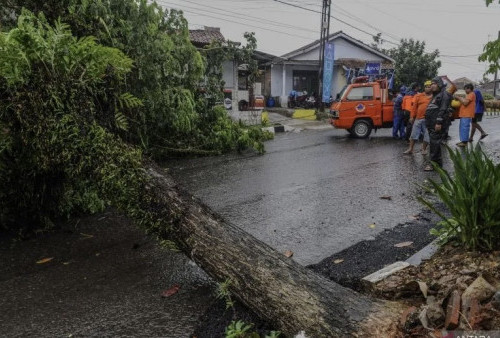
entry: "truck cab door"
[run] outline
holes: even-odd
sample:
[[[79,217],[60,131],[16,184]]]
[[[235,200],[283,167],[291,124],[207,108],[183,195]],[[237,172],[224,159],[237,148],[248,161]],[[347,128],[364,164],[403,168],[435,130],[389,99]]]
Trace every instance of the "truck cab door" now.
[[[341,105],[345,108],[345,112],[349,112],[346,117],[348,117],[354,121],[359,118],[369,118],[373,122],[374,126],[379,126],[381,123],[381,102],[380,97],[376,98],[374,94],[374,88],[372,85],[366,86],[358,86],[352,87],[345,97],[345,102]]]

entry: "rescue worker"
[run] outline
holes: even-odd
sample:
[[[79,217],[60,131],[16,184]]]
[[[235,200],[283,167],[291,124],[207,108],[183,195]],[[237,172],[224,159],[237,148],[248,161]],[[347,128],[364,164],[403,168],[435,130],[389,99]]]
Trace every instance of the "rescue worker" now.
[[[409,140],[412,132],[412,124],[410,121],[410,117],[411,113],[414,103],[414,97],[418,92],[418,86],[416,83],[412,83],[409,88],[409,91],[407,91],[403,99],[402,107],[404,114],[404,124],[406,128],[405,135],[405,140]]]
[[[480,131],[481,135],[480,140],[484,139],[488,135],[482,128],[479,124],[482,120],[485,109],[485,106],[484,99],[481,93],[478,89],[474,89],[474,93],[476,97],[475,115],[472,121],[471,136],[470,134],[469,142],[472,142],[476,129]]]
[[[431,81],[429,80],[424,83],[424,93],[417,93],[414,97],[413,101],[414,101],[411,112],[409,123],[413,126],[410,138],[410,144],[408,149],[403,154],[412,154],[414,147],[415,143],[419,138],[422,133],[423,135],[423,143],[421,151],[422,156],[427,154],[427,147],[429,143],[429,134],[425,124],[425,114],[427,107],[433,96],[431,89]]]
[[[448,89],[446,83],[444,83],[445,90],[444,94],[448,97],[450,103],[450,107],[448,109],[448,119],[447,119],[445,124],[443,125],[444,135],[442,142],[443,145],[446,145],[448,140],[452,138],[449,135],[449,129],[452,123],[453,120],[454,122],[453,113],[454,109],[451,106],[451,102],[453,99],[453,95],[456,91],[456,87],[452,84],[451,83]]]
[[[450,98],[452,97],[446,93],[446,88],[441,77],[438,76],[431,80],[431,85],[432,97],[425,112],[425,123],[429,133],[430,145],[430,160],[440,167],[443,165],[441,150],[441,143],[445,134],[443,127],[447,125],[449,118]],[[429,164],[423,169],[426,171],[432,171],[435,169]]]
[[[473,86],[470,82],[463,87],[466,93],[466,98],[458,96],[455,93],[454,98],[459,101],[461,104],[459,112],[460,121],[459,128],[459,132],[460,142],[455,145],[462,147],[466,147],[469,140],[470,126],[475,114],[476,99],[475,95],[473,91]]]
[[[406,87],[404,85],[400,87],[399,93],[394,101],[393,118],[393,126],[392,135],[394,139],[404,139],[405,135],[405,127],[403,123],[404,118],[404,114],[402,108],[403,99],[405,95],[406,91]]]

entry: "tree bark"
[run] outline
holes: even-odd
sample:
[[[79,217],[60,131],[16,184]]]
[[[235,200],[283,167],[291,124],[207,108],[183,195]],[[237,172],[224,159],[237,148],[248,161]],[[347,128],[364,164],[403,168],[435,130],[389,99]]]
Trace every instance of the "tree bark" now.
[[[152,166],[147,169],[152,182],[147,194],[151,194],[157,208],[163,208],[174,221],[168,234],[164,234],[215,280],[221,282],[230,280],[229,289],[235,297],[264,319],[276,325],[278,329],[287,335],[294,335],[302,331],[309,337],[337,337],[354,336],[385,337],[398,336],[398,326],[403,308],[399,303],[375,300],[343,287],[303,267],[237,227],[225,221],[201,202],[184,191],[162,169]]]

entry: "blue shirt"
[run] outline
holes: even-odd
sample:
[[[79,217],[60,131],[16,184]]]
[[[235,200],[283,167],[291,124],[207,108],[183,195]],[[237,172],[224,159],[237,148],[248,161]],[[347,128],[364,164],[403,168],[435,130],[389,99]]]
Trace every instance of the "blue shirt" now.
[[[475,96],[476,94],[476,99],[475,104],[476,102],[475,109],[475,114],[480,114],[484,113],[485,109],[485,106],[483,97],[481,93],[478,89],[475,89],[474,92]]]
[[[402,112],[402,107],[403,97],[404,95],[400,93],[396,98],[394,101],[394,113],[398,113]]]

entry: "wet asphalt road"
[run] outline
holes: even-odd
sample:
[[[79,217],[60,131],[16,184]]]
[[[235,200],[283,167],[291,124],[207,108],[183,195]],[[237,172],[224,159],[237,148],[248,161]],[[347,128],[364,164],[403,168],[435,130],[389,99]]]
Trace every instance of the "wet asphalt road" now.
[[[296,133],[278,133],[274,140],[266,143],[267,153],[260,156],[249,152],[243,155],[232,154],[219,157],[172,161],[168,165],[172,174],[184,187],[226,218],[279,251],[292,250],[296,261],[304,265],[313,264],[362,240],[371,239],[385,229],[390,229],[407,221],[422,211],[422,206],[415,197],[419,190],[418,185],[437,174],[422,172],[428,156],[416,153],[411,156],[401,154],[408,147],[404,141],[393,140],[389,129],[379,130],[368,139],[352,139],[344,130],[327,129],[319,130],[306,130]],[[486,149],[491,152],[500,149],[500,136],[494,132],[500,129],[500,118],[484,118],[483,125],[490,134],[483,142]],[[447,143],[453,147],[458,140],[458,121],[451,126],[450,133],[452,139]],[[384,196],[391,196],[390,200],[380,198]],[[445,169],[450,165],[445,158]],[[420,143],[414,149],[420,150]]]
[[[162,248],[154,237],[148,236],[128,219],[119,213],[109,211],[98,215],[73,219],[57,231],[23,241],[18,241],[0,237],[0,337],[164,337],[173,338],[188,337],[198,324],[200,318],[213,301],[213,285],[206,274],[185,256]],[[163,298],[161,293],[177,284],[181,287],[175,296]],[[53,258],[44,264],[35,263],[43,258]]]
[[[281,134],[266,144],[267,153],[261,157],[251,153],[226,155],[221,157],[174,161],[170,163],[172,173],[187,189],[230,220],[281,251],[294,250],[294,259],[303,264],[317,263],[323,258],[337,253],[347,264],[339,271],[330,271],[326,264],[318,264],[315,269],[336,281],[352,286],[350,276],[359,276],[361,253],[377,257],[363,265],[379,264],[381,255],[389,263],[392,252],[372,255],[372,250],[392,248],[394,243],[407,240],[409,225],[401,226],[386,239],[384,229],[392,229],[396,224],[408,222],[410,216],[423,210],[414,198],[418,183],[430,176],[421,170],[424,161],[421,154],[402,156],[406,144],[391,139],[389,130],[381,130],[368,140],[349,139],[345,132],[329,128]],[[57,231],[21,242],[0,237],[0,337],[188,337],[200,322],[200,316],[205,313],[208,323],[216,323],[219,315],[210,305],[214,300],[213,284],[206,275],[183,255],[163,249],[154,238],[146,235],[122,215],[110,211],[102,214],[73,220]],[[490,134],[484,143],[485,149],[499,160],[500,136],[494,134],[500,128],[500,118],[486,118],[482,124]],[[180,286],[179,293],[163,299],[160,294],[176,284]],[[452,127],[450,144],[455,144],[458,123]],[[35,264],[41,258],[54,258],[45,264]],[[227,322],[219,324],[222,333]],[[361,242],[365,239],[374,239],[379,234],[378,240]],[[391,200],[380,199],[381,196],[391,196]],[[341,251],[355,243],[359,245]],[[206,336],[221,337],[220,333]]]

